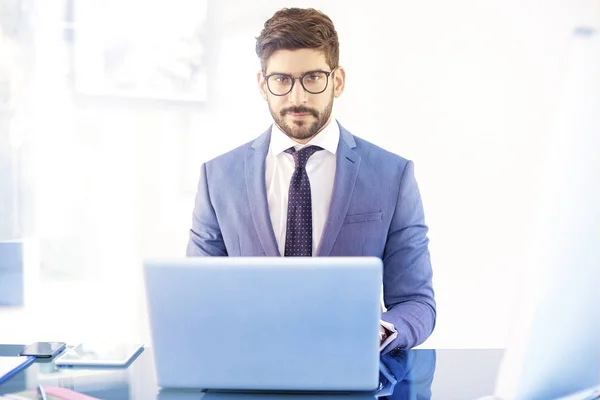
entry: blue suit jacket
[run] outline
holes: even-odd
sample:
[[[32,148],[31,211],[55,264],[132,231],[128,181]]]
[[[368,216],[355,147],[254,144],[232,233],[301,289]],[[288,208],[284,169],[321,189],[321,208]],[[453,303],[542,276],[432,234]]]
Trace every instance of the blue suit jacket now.
[[[411,348],[423,342],[431,333],[435,324],[436,313],[427,232],[420,193],[414,175],[413,163],[399,156],[384,150],[351,134],[340,125],[340,139],[337,152],[336,173],[329,212],[316,256],[373,256],[381,258],[384,264],[383,278],[384,302],[388,310],[381,318],[394,324],[400,334],[384,351],[394,348]],[[280,256],[269,215],[265,180],[265,164],[270,142],[271,128],[253,141],[241,146],[202,165],[187,252],[187,256]]]

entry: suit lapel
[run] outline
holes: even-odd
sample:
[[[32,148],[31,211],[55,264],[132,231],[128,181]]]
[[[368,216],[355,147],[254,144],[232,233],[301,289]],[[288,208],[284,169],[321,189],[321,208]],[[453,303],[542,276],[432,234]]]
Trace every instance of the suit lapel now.
[[[356,146],[353,136],[340,125],[340,140],[338,145],[336,161],[336,172],[329,211],[322,236],[316,254],[318,256],[329,256],[339,233],[349,206],[352,196],[361,161],[361,157],[353,150]]]
[[[270,142],[271,131],[270,129],[254,141],[245,159],[245,178],[251,215],[258,235],[258,238],[265,252],[266,256],[280,256],[269,213],[266,194],[265,173],[266,157]]]

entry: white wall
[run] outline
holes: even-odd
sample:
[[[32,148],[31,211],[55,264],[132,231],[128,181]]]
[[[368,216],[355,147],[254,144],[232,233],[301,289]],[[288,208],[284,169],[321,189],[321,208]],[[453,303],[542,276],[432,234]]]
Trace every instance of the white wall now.
[[[218,136],[225,135],[227,139],[214,147],[220,151],[253,138],[264,129],[266,106],[260,99],[254,85],[254,73],[258,65],[253,50],[253,37],[258,34],[263,20],[282,5],[314,6],[329,14],[337,27],[341,44],[341,62],[347,72],[347,90],[336,106],[336,114],[343,125],[355,134],[415,161],[417,178],[421,187],[430,234],[435,286],[438,305],[438,322],[436,330],[424,347],[502,347],[505,343],[518,281],[531,241],[534,212],[542,201],[539,192],[543,172],[541,164],[553,125],[568,36],[575,25],[593,23],[596,15],[593,1],[528,1],[488,2],[462,0],[453,2],[437,1],[413,2],[372,1],[368,4],[341,2],[262,2],[234,12],[233,1],[226,2],[222,15],[234,22],[243,17],[252,22],[237,28],[223,41],[219,68],[224,77],[243,76],[245,80],[235,94],[224,90],[219,100],[223,107],[215,111]],[[230,121],[226,116],[239,110],[245,117]],[[206,144],[206,138],[198,136],[198,148]]]
[[[60,220],[51,204],[62,204],[56,188],[69,188],[72,178],[79,179],[76,195],[81,202],[62,207],[73,207],[72,225],[82,229],[83,254],[80,258],[90,287],[77,284],[76,297],[65,295],[51,304],[53,288],[40,300],[41,309],[59,306],[66,315],[77,315],[77,321],[65,319],[45,329],[56,338],[97,337],[126,334],[146,338],[140,264],[141,257],[184,255],[199,164],[261,134],[268,126],[271,117],[255,86],[255,75],[259,66],[254,50],[254,40],[267,18],[282,6],[312,6],[330,14],[337,28],[341,45],[341,62],[347,73],[347,90],[335,106],[336,117],[353,133],[414,161],[429,224],[438,316],[436,331],[423,347],[456,348],[504,347],[520,274],[524,266],[534,228],[534,212],[541,203],[542,161],[554,123],[567,43],[573,27],[584,24],[598,26],[597,2],[590,0],[540,0],[489,2],[471,0],[387,1],[379,0],[357,3],[345,1],[222,0],[214,2],[217,51],[214,57],[214,92],[205,111],[161,105],[148,107],[124,101],[113,103],[89,101],[77,105],[76,119],[65,134],[45,137],[48,127],[58,123],[49,108],[52,100],[36,106],[47,119],[35,118],[40,143],[35,162],[44,179],[38,190],[38,217],[40,221]],[[12,336],[0,335],[0,341],[23,341],[22,333],[14,332]],[[38,79],[49,80],[48,69],[39,68]],[[50,223],[43,230],[48,236],[56,232]],[[142,325],[132,328],[131,317]]]

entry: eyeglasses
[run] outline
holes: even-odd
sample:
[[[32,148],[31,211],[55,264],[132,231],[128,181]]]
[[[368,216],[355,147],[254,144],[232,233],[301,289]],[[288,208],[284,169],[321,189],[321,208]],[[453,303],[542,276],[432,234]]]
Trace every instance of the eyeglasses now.
[[[276,73],[264,76],[269,90],[274,96],[284,96],[291,92],[297,79],[298,79],[306,92],[313,94],[319,94],[323,92],[327,89],[329,77],[334,71],[325,71],[317,70],[308,72],[301,76],[297,77],[287,74]]]

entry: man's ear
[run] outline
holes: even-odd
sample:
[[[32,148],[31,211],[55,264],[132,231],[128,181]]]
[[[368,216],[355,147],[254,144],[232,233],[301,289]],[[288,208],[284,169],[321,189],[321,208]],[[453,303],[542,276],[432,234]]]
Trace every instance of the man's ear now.
[[[334,72],[333,74],[334,94],[336,98],[340,97],[344,90],[345,86],[345,71],[342,66],[338,66]]]
[[[260,70],[257,74],[257,81],[259,90],[264,100],[267,101],[267,92],[266,81],[262,72]]]

